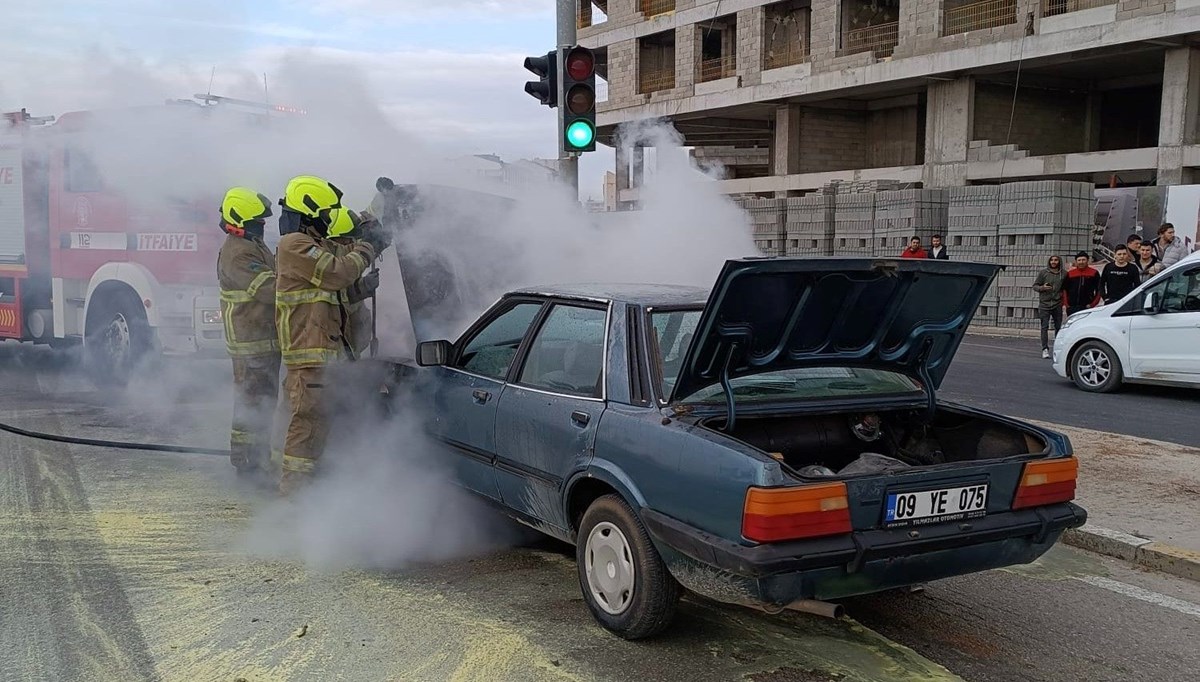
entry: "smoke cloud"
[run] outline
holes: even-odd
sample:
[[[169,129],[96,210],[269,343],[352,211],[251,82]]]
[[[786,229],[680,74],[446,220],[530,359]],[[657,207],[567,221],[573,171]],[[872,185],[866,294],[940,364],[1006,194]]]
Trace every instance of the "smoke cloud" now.
[[[178,220],[180,206],[191,207],[194,218],[179,230],[196,231],[215,244],[224,238],[217,226],[218,200],[228,186],[246,185],[276,199],[291,176],[315,173],[345,189],[345,204],[363,210],[374,196],[376,178],[386,174],[398,184],[434,185],[503,195],[506,208],[498,213],[484,205],[441,205],[419,219],[395,247],[410,255],[432,254],[447,264],[462,295],[461,308],[438,329],[450,340],[507,289],[538,284],[637,282],[710,286],[725,259],[757,254],[745,213],[717,191],[709,178],[693,166],[670,125],[630,126],[620,132],[622,141],[655,147],[656,167],[641,190],[639,212],[587,214],[562,186],[505,186],[466,173],[425,142],[424,131],[399,125],[379,104],[365,74],[308,52],[285,53],[271,72],[271,100],[303,108],[305,115],[264,119],[186,104],[163,106],[155,102],[180,95],[133,60],[97,60],[97,79],[112,79],[112,108],[97,112],[70,137],[72,148],[89,158],[106,189],[122,194],[134,210],[129,231]],[[512,540],[511,531],[453,485],[449,469],[422,433],[417,399],[401,414],[355,424],[353,433],[330,440],[320,479],[294,501],[264,502],[246,538],[248,550],[301,560],[319,568],[390,568],[489,550]],[[228,376],[171,365],[151,380],[140,381],[132,401],[167,419],[188,396],[228,394]],[[382,355],[411,358],[415,336],[394,250],[383,256],[378,320]],[[261,101],[261,78],[248,72],[226,82],[232,95]],[[212,433],[227,430],[226,414],[214,415]],[[155,104],[134,110],[115,106],[131,99]],[[193,74],[195,91],[203,91],[208,76]]]

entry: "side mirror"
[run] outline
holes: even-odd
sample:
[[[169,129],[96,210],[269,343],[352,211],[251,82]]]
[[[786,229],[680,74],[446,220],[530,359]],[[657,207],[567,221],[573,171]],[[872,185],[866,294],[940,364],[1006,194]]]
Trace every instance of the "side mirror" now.
[[[1145,313],[1153,315],[1159,313],[1160,301],[1160,293],[1157,291],[1151,291],[1145,295],[1142,308]]]
[[[451,342],[444,340],[438,340],[419,343],[417,349],[417,364],[422,367],[437,366],[445,365],[448,360],[452,346]]]

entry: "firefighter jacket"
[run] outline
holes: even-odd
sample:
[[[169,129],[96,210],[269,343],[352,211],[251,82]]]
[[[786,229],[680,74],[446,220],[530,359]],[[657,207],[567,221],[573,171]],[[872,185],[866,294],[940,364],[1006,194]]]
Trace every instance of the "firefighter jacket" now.
[[[259,238],[229,235],[219,251],[217,270],[227,350],[232,357],[249,357],[273,354],[279,350],[275,324],[275,258],[264,242]]]
[[[374,259],[373,248],[364,242],[356,242],[343,253],[338,245],[328,240],[315,238],[299,231],[284,236],[278,245],[278,268],[276,294],[276,321],[283,362],[289,367],[318,367],[334,361],[344,354],[346,339],[343,332],[343,316],[348,314],[339,293],[360,278]]]
[[[361,357],[368,351],[372,337],[374,315],[366,300],[350,303],[349,290],[344,290],[339,293],[339,299],[346,313],[344,328],[347,340],[356,357]],[[335,240],[335,255],[343,255],[352,251],[353,247],[352,240]]]

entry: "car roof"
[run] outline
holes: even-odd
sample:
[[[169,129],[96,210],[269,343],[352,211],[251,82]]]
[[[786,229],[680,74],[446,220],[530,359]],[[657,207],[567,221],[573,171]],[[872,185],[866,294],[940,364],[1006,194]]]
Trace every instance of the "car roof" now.
[[[595,301],[604,303],[613,302],[648,307],[703,306],[709,297],[709,290],[699,287],[676,285],[650,284],[597,284],[552,285],[527,287],[513,291],[508,295],[531,295]]]

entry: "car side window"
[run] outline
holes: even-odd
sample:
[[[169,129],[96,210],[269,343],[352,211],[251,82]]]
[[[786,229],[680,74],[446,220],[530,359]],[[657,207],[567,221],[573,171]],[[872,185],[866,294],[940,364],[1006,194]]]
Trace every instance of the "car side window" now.
[[[517,304],[493,320],[466,342],[454,366],[463,370],[498,380],[504,380],[514,357],[528,329],[541,307],[541,303],[527,302]]]
[[[565,394],[597,398],[602,396],[602,383],[606,314],[605,310],[559,304],[553,307],[533,340],[517,383],[522,385]]]
[[[1200,311],[1200,268],[1194,268],[1171,277],[1165,284],[1162,295],[1163,301],[1161,309],[1164,312],[1195,312]]]

